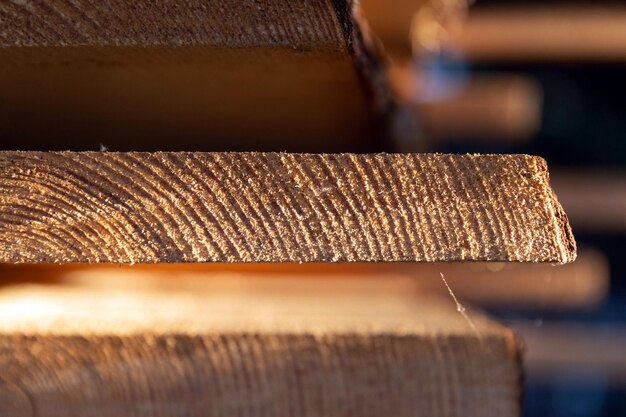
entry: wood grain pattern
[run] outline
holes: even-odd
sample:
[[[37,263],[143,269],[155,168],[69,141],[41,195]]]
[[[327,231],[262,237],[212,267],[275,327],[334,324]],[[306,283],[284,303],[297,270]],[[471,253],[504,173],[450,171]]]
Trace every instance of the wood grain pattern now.
[[[538,157],[506,155],[499,156],[414,154],[332,155],[260,153],[145,153],[1,152],[0,157],[0,262],[304,262],[375,261],[460,261],[464,260],[569,262],[575,258],[575,244],[566,217],[550,190],[545,162]]]
[[[57,0],[42,2],[0,1],[0,132],[3,149],[78,150],[97,150],[99,142],[114,150],[288,150],[308,151],[375,150],[386,133],[387,121],[394,109],[381,59],[361,29],[357,4],[344,0],[252,0],[243,2],[236,0],[150,0],[105,2]]]
[[[364,296],[288,297],[282,295],[250,296],[209,292],[124,292],[27,286],[0,291],[0,398],[11,399],[0,403],[0,415],[51,417],[73,415],[101,417],[152,416],[170,417],[187,416],[369,416],[514,417],[519,415],[520,369],[517,344],[511,331],[475,313],[468,312],[476,327],[475,332],[457,311],[452,300],[390,298],[373,294]]]
[[[246,47],[264,45],[279,45],[305,47],[315,44],[339,48],[345,44],[341,25],[337,21],[341,12],[348,14],[349,3],[345,1],[316,0],[312,1],[296,0],[253,1],[223,0],[206,2],[197,0],[116,0],[104,2],[88,0],[54,0],[45,2],[23,1],[8,1],[1,4],[3,30],[0,34],[0,46],[73,46],[96,45],[187,45],[200,44],[231,47]]]
[[[438,53],[447,40],[447,33],[450,28],[460,24],[466,16],[471,1],[463,0],[396,0],[392,2],[381,0],[363,0],[362,4],[370,25],[375,33],[381,40],[386,52],[393,56],[395,61],[410,60],[414,55],[423,56],[431,53]]]

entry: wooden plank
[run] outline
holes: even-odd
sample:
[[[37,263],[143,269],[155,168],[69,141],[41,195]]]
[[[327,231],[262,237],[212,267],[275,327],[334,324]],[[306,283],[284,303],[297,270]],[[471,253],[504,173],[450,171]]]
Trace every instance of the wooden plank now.
[[[450,28],[448,40],[471,61],[546,61],[553,62],[566,61],[621,62],[626,58],[626,6],[617,2],[613,4],[575,4],[503,5],[487,7],[478,7],[471,10],[466,21],[460,25]]]
[[[0,290],[0,399],[0,415],[36,415],[42,417],[74,415],[107,416],[256,416],[284,416],[291,413],[306,416],[409,416],[420,415],[456,417],[520,415],[521,373],[518,346],[510,330],[468,310],[472,326],[457,312],[453,300],[428,298],[419,301],[373,294],[358,295],[294,296],[171,290],[164,292],[73,289],[29,286]]]
[[[494,156],[417,154],[334,155],[253,153],[211,153],[1,152],[0,157],[0,262],[307,262],[372,261],[459,261],[464,260],[569,262],[575,258],[575,243],[566,217],[550,189],[545,160],[525,155],[498,155]]]
[[[0,2],[0,132],[3,149],[78,150],[99,150],[99,142],[113,150],[336,150],[370,150],[378,146],[393,106],[378,55],[361,31],[358,6],[345,0],[265,0],[243,4],[237,0],[202,1],[198,0],[118,0],[111,2],[53,0],[43,4],[28,2]]]
[[[25,47],[54,46],[115,45],[145,46],[154,45],[207,45],[239,48],[263,45],[279,45],[305,47],[316,45],[332,48],[346,45],[342,25],[349,24],[341,19],[350,19],[350,2],[318,0],[314,2],[278,0],[273,2],[243,3],[237,0],[219,0],[209,4],[196,0],[166,0],[148,1],[115,0],[104,3],[87,0],[70,1],[66,0],[53,0],[44,4],[20,2],[3,2],[2,7],[3,30],[0,34],[0,47],[20,46]]]

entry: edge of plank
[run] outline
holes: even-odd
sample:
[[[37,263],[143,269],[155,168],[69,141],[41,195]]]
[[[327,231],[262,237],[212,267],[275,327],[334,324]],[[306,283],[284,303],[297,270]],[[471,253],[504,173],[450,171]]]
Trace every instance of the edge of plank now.
[[[559,263],[567,263],[575,261],[577,252],[576,242],[566,213],[557,198],[556,194],[550,187],[550,177],[547,162],[542,157],[534,157],[537,162],[541,167],[540,170],[545,176],[546,188],[548,188],[549,196],[548,201],[550,202],[556,224],[556,228],[560,233],[559,241],[562,246],[562,258]]]

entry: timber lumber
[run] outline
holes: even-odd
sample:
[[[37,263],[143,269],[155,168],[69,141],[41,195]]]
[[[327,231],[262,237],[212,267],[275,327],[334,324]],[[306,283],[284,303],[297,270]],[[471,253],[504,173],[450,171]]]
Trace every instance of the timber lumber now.
[[[497,61],[524,62],[529,61],[568,62],[623,62],[626,57],[626,6],[618,2],[612,3],[591,2],[583,4],[546,4],[528,5],[512,4],[471,8],[466,20],[459,25],[449,28],[448,39],[455,52],[459,51],[471,61]]]
[[[566,376],[568,382],[585,384],[599,379],[609,386],[623,389],[626,385],[626,327],[622,324],[592,323],[583,323],[571,321],[542,321],[538,323],[530,321],[513,321],[512,326],[524,341],[525,348],[525,362],[528,377],[535,381],[544,381],[554,379],[561,380]]]
[[[516,416],[520,414],[521,373],[518,347],[512,331],[468,309],[469,322],[458,312],[451,298],[415,300],[374,294],[313,297],[212,292],[171,290],[166,292],[97,290],[24,285],[0,290],[0,415],[52,417],[69,415],[112,416],[256,416],[374,416],[391,415],[400,417],[420,415],[455,417]]]
[[[242,2],[238,0],[116,0],[107,2],[58,0],[42,2],[0,1],[0,132],[4,149],[77,150],[99,150],[99,143],[113,150],[289,150],[308,151],[353,149],[361,151],[377,146],[385,134],[387,117],[393,110],[381,58],[363,32],[358,4],[349,0],[266,0]]]
[[[579,252],[576,262],[556,267],[550,264],[481,262],[467,263],[308,263],[198,264],[95,265],[72,264],[61,265],[41,264],[22,265],[0,264],[0,287],[24,283],[45,284],[70,288],[79,287],[115,289],[121,291],[170,291],[179,290],[228,293],[244,293],[251,296],[273,294],[287,297],[295,295],[315,297],[333,294],[341,297],[358,295],[377,294],[393,297],[411,297],[418,299],[431,295],[448,296],[448,289],[441,278],[441,273],[458,299],[476,306],[482,306],[548,310],[587,309],[599,305],[608,294],[609,280],[608,261],[602,253],[591,249],[584,249]]]
[[[214,153],[0,152],[0,261],[9,263],[60,262],[97,263],[216,262],[463,261],[517,261],[567,263],[575,258],[575,243],[565,215],[550,188],[546,164],[542,158],[523,155],[356,154]]]

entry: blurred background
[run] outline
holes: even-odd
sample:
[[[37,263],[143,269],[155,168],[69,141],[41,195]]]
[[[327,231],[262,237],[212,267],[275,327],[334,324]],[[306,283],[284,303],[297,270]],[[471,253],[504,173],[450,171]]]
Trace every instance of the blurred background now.
[[[626,414],[626,236],[626,40],[626,3],[622,2],[526,0],[522,1],[476,0],[462,22],[455,22],[438,49],[422,48],[425,59],[408,65],[417,66],[425,78],[431,77],[429,97],[420,100],[418,88],[413,99],[419,111],[429,150],[445,152],[520,153],[541,155],[548,161],[553,186],[570,219],[579,247],[579,262],[587,262],[590,251],[595,251],[599,262],[588,278],[597,283],[606,279],[606,287],[585,305],[560,306],[545,299],[533,308],[515,307],[510,304],[487,309],[495,316],[517,328],[527,344],[527,386],[524,402],[524,416],[618,416]],[[436,91],[437,82],[447,86]],[[442,91],[454,86],[455,91]],[[545,286],[554,285],[546,279]]]

